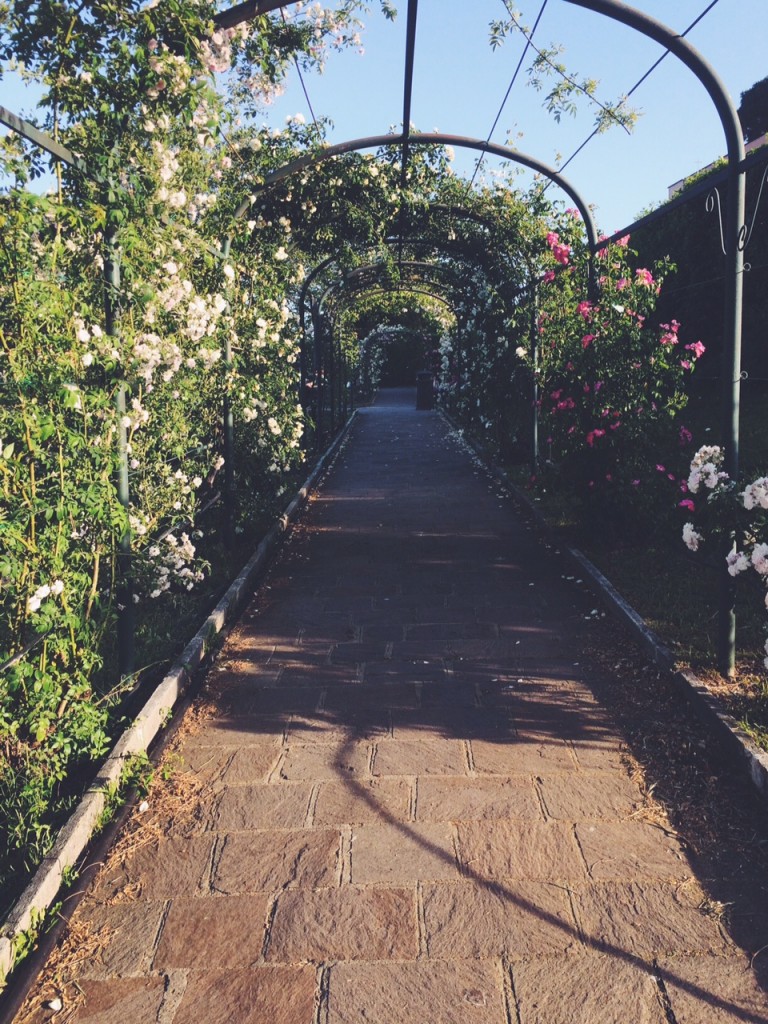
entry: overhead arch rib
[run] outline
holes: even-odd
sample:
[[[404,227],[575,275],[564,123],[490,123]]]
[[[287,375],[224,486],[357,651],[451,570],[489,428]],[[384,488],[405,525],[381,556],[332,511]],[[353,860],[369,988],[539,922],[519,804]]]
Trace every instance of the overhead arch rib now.
[[[576,188],[552,167],[534,157],[515,149],[476,138],[440,133],[427,133],[411,132],[408,136],[409,145],[448,146],[478,150],[527,167],[553,181],[570,197],[583,219],[590,247],[595,251],[598,247],[598,236],[590,208]],[[350,140],[325,147],[315,152],[296,159],[273,171],[266,176],[260,190],[278,182],[299,171],[306,169],[343,154],[369,149],[403,145],[406,135],[389,133]],[[254,199],[250,196],[238,206],[235,212],[236,220],[244,216]]]

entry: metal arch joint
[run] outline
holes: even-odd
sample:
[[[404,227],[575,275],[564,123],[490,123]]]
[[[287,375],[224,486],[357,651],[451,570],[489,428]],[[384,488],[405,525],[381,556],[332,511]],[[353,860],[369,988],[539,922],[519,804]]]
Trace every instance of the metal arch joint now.
[[[50,154],[56,159],[76,169],[91,179],[99,181],[97,177],[90,172],[84,160],[53,138],[30,123],[0,105],[0,122],[10,128],[16,133]]]

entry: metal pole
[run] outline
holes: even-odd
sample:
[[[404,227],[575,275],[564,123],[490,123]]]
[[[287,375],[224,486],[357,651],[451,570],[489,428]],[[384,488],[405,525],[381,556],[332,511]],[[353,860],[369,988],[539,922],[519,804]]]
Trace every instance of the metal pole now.
[[[337,379],[335,340],[333,326],[331,324],[328,334],[329,381],[328,381],[330,401],[330,436],[334,436],[336,429],[336,401]]]
[[[456,328],[456,376],[457,380],[456,387],[456,404],[454,412],[461,418],[462,414],[462,406],[464,387],[464,363],[462,342],[463,340],[463,322],[457,317]]]
[[[135,669],[135,613],[133,599],[132,572],[132,548],[130,528],[126,528],[120,537],[118,543],[117,574],[117,598],[118,670],[121,679],[132,675]],[[105,329],[107,335],[117,340],[119,331],[119,299],[121,282],[116,227],[109,223],[109,213],[105,242],[104,267],[104,295]],[[130,507],[127,404],[125,383],[121,380],[117,388],[115,399],[117,419],[117,435],[118,457],[116,488],[119,502],[127,514]]]
[[[742,335],[744,257],[741,241],[741,229],[745,220],[745,174],[731,161],[726,204],[726,219],[724,232],[726,271],[725,276],[726,288],[724,325],[725,333],[722,358],[723,412],[722,434],[725,447],[724,469],[732,480],[737,481],[739,476],[740,442],[741,339]],[[736,547],[736,537],[732,534],[726,541],[720,573],[718,632],[718,660],[720,671],[727,676],[735,675],[736,659],[736,580],[728,573],[725,558]]]
[[[324,363],[322,349],[322,331],[320,318],[317,311],[317,307],[314,302],[311,307],[313,326],[314,372],[314,394],[315,426],[315,444],[319,451],[322,444],[323,436],[323,429],[322,425],[323,413],[324,389],[323,371]]]
[[[342,423],[345,422],[348,416],[348,368],[346,356],[342,349],[340,358],[341,366],[341,381],[340,383],[341,389]]]
[[[340,333],[340,342],[341,360],[343,369],[342,378],[342,388],[343,416],[342,423],[345,422],[349,414],[349,365],[346,353],[343,349],[342,344],[343,339]]]
[[[726,88],[716,72],[688,42],[671,28],[618,0],[564,0],[569,3],[606,15],[654,39],[676,56],[693,72],[705,87],[717,110],[726,137],[728,162],[728,191],[726,203],[726,221],[723,234],[726,264],[725,272],[726,288],[723,354],[723,410],[722,439],[725,450],[724,469],[732,480],[737,481],[739,472],[739,422],[743,288],[743,254],[741,234],[744,224],[745,190],[744,172],[740,169],[745,153],[742,131],[737,111]],[[732,536],[723,552],[720,582],[718,624],[718,666],[724,675],[733,675],[735,671],[735,588],[726,568],[725,557],[736,541]]]
[[[532,378],[532,401],[533,405],[532,432],[531,471],[534,476],[538,473],[539,461],[539,391],[538,368],[538,288],[536,280],[531,280],[530,305],[530,331]]]
[[[224,345],[225,387],[222,412],[223,432],[224,481],[225,534],[229,544],[234,540],[237,509],[237,502],[235,478],[235,458],[234,415],[230,395],[232,383],[233,353],[230,332],[227,332]],[[228,259],[231,247],[231,237],[226,237],[220,251],[224,262]]]

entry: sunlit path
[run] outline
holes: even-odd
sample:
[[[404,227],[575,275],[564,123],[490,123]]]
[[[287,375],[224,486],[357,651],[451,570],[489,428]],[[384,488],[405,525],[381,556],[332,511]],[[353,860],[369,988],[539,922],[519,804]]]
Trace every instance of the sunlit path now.
[[[585,613],[551,562],[437,413],[416,411],[413,390],[384,392],[374,406],[360,410],[337,463],[226,645],[208,681],[202,706],[182,730],[183,775],[135,823],[75,915],[75,950],[59,977],[73,1022],[293,1024],[558,1024],[758,1022],[768,1020],[768,998],[722,922],[703,910],[702,890],[681,844],[663,828],[624,765],[624,738],[583,677],[572,639]],[[768,921],[757,917],[747,940],[752,953],[768,942]],[[17,1020],[51,1020],[51,1010],[40,1010]]]

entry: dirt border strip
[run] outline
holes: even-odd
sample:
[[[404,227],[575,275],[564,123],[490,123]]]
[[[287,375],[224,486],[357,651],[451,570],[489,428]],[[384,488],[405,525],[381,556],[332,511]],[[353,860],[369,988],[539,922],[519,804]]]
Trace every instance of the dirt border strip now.
[[[138,753],[145,753],[152,741],[169,722],[172,711],[189,688],[194,672],[201,666],[212,641],[234,617],[250,595],[253,582],[275,550],[283,535],[296,518],[318,480],[347,437],[358,410],[354,410],[337,437],[317,461],[314,468],[285,510],[276,520],[261,541],[253,555],[241,570],[173,666],[160,682],[135,719],[114,746],[73,813],[61,830],[52,849],[24,890],[0,928],[0,978],[7,979],[14,965],[13,943],[53,904],[62,886],[65,869],[75,865],[89,843],[95,826],[106,804],[108,787],[118,785],[126,759]]]
[[[768,804],[768,753],[756,745],[733,717],[723,711],[716,697],[702,679],[690,668],[676,669],[673,653],[592,562],[577,548],[557,542],[559,547],[590,582],[593,590],[604,602],[610,612],[627,626],[646,653],[657,666],[669,672],[673,681],[685,696],[702,724],[715,734],[735,761],[738,769],[747,775],[763,800]],[[438,410],[451,429],[455,431],[482,462],[488,472],[511,492],[515,499],[550,539],[555,540],[552,529],[535,503],[498,467],[489,458],[488,453],[443,411]]]

